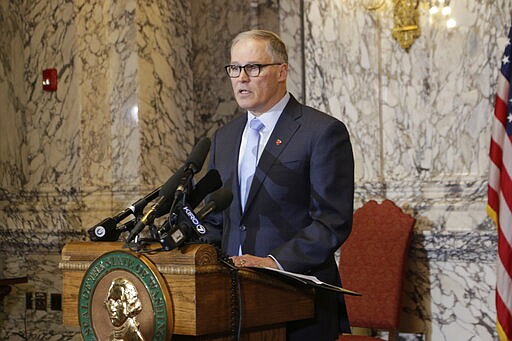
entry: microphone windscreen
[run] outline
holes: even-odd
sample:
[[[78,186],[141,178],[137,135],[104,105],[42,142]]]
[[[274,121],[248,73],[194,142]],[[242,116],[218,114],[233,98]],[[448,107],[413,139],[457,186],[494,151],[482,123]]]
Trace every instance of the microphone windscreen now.
[[[201,220],[205,218],[208,215],[213,212],[219,212],[225,210],[231,204],[233,197],[232,191],[226,188],[221,188],[216,191],[212,193],[205,204],[197,214],[198,219]]]
[[[198,181],[193,190],[190,194],[187,200],[192,209],[196,208],[207,195],[213,192],[222,187],[222,181],[219,173],[216,169],[212,169],[207,172],[205,176]]]
[[[134,203],[128,208],[129,214],[123,214],[123,212],[117,216],[118,222],[119,222],[131,213],[135,215],[139,214],[143,211],[147,204],[157,198],[159,195],[160,188],[156,188],[158,189],[155,189],[144,197],[138,200]]]
[[[165,214],[169,213],[171,207],[174,200],[174,195],[178,186],[180,185],[185,173],[185,167],[183,166],[177,170],[174,175],[171,176],[161,187],[159,193],[159,197],[163,197],[165,198],[161,205],[157,208],[156,215],[157,218]]]
[[[210,195],[209,201],[212,201],[215,205],[215,209],[213,209],[217,212],[222,211],[228,207],[231,203],[233,199],[233,196],[232,191],[226,188],[221,188],[219,189]]]
[[[174,194],[178,186],[179,186],[184,175],[185,168],[183,166],[177,170],[161,187],[159,191],[159,196],[162,197],[162,196],[168,198],[174,197]]]
[[[200,171],[205,161],[209,151],[211,143],[210,139],[207,137],[202,137],[197,143],[194,147],[185,163],[186,167],[191,167],[194,174]]]

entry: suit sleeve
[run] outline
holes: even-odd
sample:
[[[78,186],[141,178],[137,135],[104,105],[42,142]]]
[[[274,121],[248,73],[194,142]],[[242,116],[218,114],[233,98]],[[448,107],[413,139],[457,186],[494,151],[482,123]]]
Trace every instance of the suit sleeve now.
[[[312,142],[309,164],[309,180],[311,197],[308,212],[311,223],[298,231],[293,238],[271,252],[286,271],[305,273],[313,271],[327,260],[340,246],[347,238],[350,233],[352,224],[354,187],[354,163],[352,149],[347,129],[343,123],[333,119],[327,126]]]

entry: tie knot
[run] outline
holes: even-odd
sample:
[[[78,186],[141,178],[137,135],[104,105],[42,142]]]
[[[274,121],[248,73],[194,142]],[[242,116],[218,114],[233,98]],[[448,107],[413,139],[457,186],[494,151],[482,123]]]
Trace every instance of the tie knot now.
[[[264,128],[264,124],[257,118],[253,118],[250,122],[250,128],[258,132],[262,129]]]

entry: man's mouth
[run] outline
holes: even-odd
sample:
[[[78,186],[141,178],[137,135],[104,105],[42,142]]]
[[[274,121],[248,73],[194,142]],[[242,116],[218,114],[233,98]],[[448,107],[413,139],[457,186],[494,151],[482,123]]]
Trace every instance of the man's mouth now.
[[[238,90],[238,93],[243,94],[249,94],[250,92],[250,91],[245,89],[242,89]]]

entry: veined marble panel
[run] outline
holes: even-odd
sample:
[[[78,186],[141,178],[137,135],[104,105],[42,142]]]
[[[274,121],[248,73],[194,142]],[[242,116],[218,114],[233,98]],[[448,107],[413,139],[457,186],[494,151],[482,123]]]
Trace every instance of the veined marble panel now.
[[[427,263],[412,261],[407,271],[407,276],[403,301],[404,305],[401,316],[401,337],[406,340],[477,340],[488,341],[497,340],[497,335],[495,327],[495,309],[494,300],[495,274],[494,263],[456,262],[441,262],[431,261]]]
[[[190,3],[182,1],[139,1],[136,14],[137,29],[138,73],[138,81],[139,101],[138,110],[141,138],[141,151],[140,166],[142,179],[146,182],[150,181],[154,184],[162,184],[178,167],[182,165],[195,142],[194,129],[194,101],[192,66],[192,44]]]
[[[452,2],[453,16],[460,23],[451,30],[442,25],[439,18],[430,18],[425,2],[420,7],[420,23],[422,34],[407,53],[392,38],[392,4],[387,2],[376,12],[365,10],[358,1],[305,1],[306,32],[306,75],[307,101],[346,122],[351,132],[356,160],[356,177],[365,181],[405,179],[413,177],[441,179],[457,176],[468,176],[477,180],[486,176],[489,133],[489,120],[493,108],[495,83],[504,40],[510,20],[510,4],[505,2],[473,2],[460,0]]]
[[[302,1],[286,0],[281,0],[279,13],[280,19],[280,36],[286,45],[288,54],[289,63],[289,67],[287,85],[288,91],[294,95],[299,101],[304,103],[304,96],[303,92],[304,80],[303,68],[304,64],[303,51],[304,46],[303,37],[303,9],[301,5]]]
[[[80,230],[80,218],[79,213],[81,207],[79,193],[74,187],[68,190],[58,189],[58,194],[51,192],[22,191],[15,193],[2,193],[0,210],[1,214],[1,227],[2,231],[0,241],[3,251],[26,253],[31,249],[56,250],[58,243],[59,236],[69,233],[77,235],[72,231]]]
[[[487,190],[487,180],[481,179],[473,180],[462,177],[449,179],[447,178],[442,181],[432,181],[417,179],[411,179],[404,181],[387,181],[383,196],[398,203],[403,207],[407,206],[409,211],[413,212],[417,219],[416,230],[451,231],[470,231],[489,230],[486,212]]]
[[[106,39],[108,71],[107,75],[108,91],[105,95],[108,100],[108,106],[111,124],[108,136],[111,136],[110,147],[112,151],[112,183],[114,191],[122,190],[131,184],[152,182],[141,179],[141,128],[139,122],[138,87],[138,54],[136,38],[138,27],[136,22],[137,0],[128,0],[126,1],[113,1],[106,10],[106,21],[104,25],[107,33]]]
[[[25,1],[18,9],[22,12],[24,23],[24,84],[27,97],[25,114],[26,124],[26,139],[22,142],[28,154],[27,188],[38,188],[50,184],[59,183],[66,186],[79,186],[81,169],[79,161],[80,139],[80,118],[78,87],[78,79],[74,65],[76,31],[73,3],[64,1],[40,2]],[[42,69],[56,68],[58,75],[58,88],[56,92],[47,92],[42,90]]]
[[[240,111],[234,98],[230,80],[227,76],[223,67],[230,62],[230,42],[239,32],[250,29],[250,7],[247,2],[235,2],[227,0],[210,1],[206,0],[191,1],[193,36],[193,53],[194,57],[192,65],[194,76],[193,88],[197,98],[194,109],[195,113],[196,132],[198,136],[212,136],[215,131],[234,117]]]
[[[503,24],[505,3],[501,7],[491,8],[486,6],[487,2],[461,1],[452,1],[452,17],[457,20],[457,26],[451,29],[445,26],[446,20],[440,16],[431,16],[425,3],[420,8],[421,35],[407,53],[397,46],[396,42],[384,33],[392,29],[391,13],[385,10],[382,17],[389,18],[383,24],[382,43],[383,54],[388,57],[383,63],[383,123],[385,172],[387,177],[395,179],[414,177],[441,179],[457,176],[476,178],[486,175],[488,167],[489,121],[493,111],[495,87],[503,46],[500,39],[507,34],[500,30]]]
[[[0,127],[2,127],[4,138],[0,144],[0,188],[20,188],[27,180],[26,167],[27,153],[26,148],[21,148],[22,142],[25,137],[25,128],[24,110],[26,98],[23,79],[24,67],[23,58],[24,30],[23,19],[15,4],[5,1],[0,3],[0,21],[3,27],[0,37],[0,76],[0,102],[2,106],[2,112],[0,116]]]
[[[361,7],[357,1],[305,1],[305,62],[306,103],[328,113],[344,122],[347,126],[350,133],[355,156],[356,179],[375,182],[383,177],[380,157],[381,139],[380,133],[379,78],[379,65],[381,58],[379,52],[380,39],[378,27],[374,18]]]

